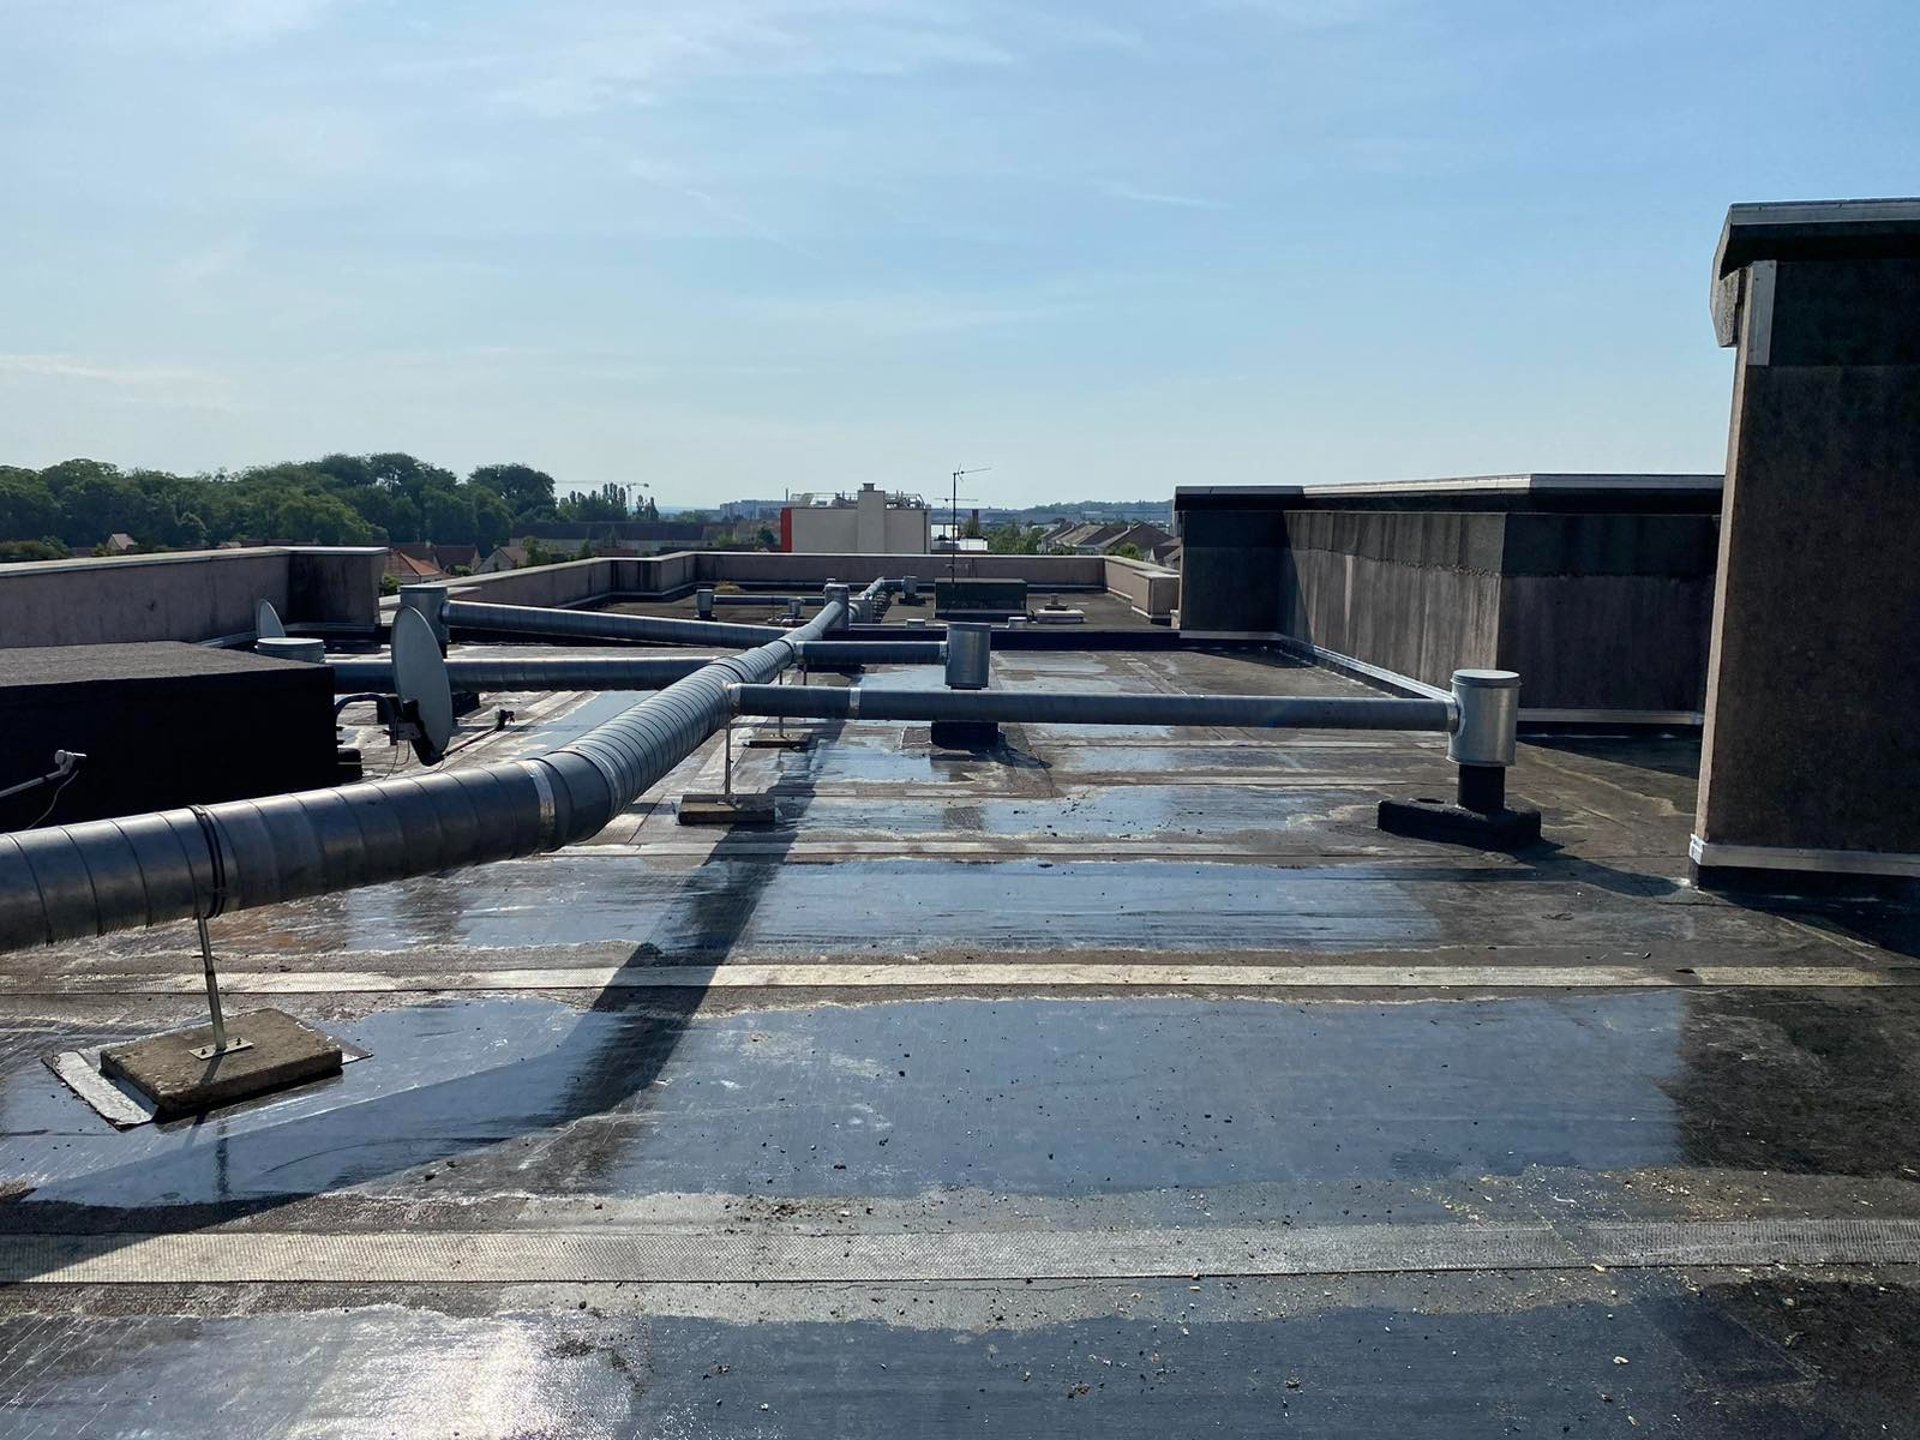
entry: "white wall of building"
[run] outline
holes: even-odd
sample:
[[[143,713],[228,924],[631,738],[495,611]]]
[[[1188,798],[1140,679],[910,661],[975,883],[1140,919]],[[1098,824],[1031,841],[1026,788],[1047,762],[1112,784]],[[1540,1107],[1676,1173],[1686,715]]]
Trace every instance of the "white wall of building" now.
[[[866,485],[852,506],[794,506],[791,515],[791,550],[795,553],[926,554],[930,549],[930,517],[927,509],[888,506],[886,492]]]

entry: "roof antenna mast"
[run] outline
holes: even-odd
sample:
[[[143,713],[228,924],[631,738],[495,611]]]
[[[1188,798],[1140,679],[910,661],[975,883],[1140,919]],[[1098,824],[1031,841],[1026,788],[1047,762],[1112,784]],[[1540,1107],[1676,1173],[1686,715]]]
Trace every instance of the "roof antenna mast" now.
[[[956,469],[951,472],[951,490],[949,536],[949,581],[957,579],[957,559],[960,538],[957,516],[960,499],[958,492],[962,477],[973,474],[986,472],[993,467],[975,467],[967,469]]]

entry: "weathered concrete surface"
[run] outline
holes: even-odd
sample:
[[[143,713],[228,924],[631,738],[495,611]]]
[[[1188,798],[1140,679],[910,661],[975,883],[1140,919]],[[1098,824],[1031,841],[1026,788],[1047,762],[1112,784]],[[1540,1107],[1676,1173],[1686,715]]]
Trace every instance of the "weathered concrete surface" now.
[[[1709,846],[1859,852],[1841,868],[1873,867],[1872,855],[1907,857],[1906,874],[1920,874],[1920,815],[1911,784],[1920,762],[1913,716],[1920,705],[1920,669],[1913,664],[1913,636],[1920,631],[1920,578],[1909,545],[1920,526],[1920,206],[1909,202],[1902,226],[1879,225],[1855,242],[1809,218],[1813,231],[1773,226],[1762,240],[1741,237],[1742,268],[1727,272],[1743,291],[1701,794],[1694,833]],[[1731,857],[1705,857],[1710,872],[1747,864],[1736,848]]]
[[[128,1083],[151,1100],[160,1119],[199,1113],[335,1073],[342,1069],[343,1053],[338,1041],[276,1009],[262,1009],[234,1015],[226,1025],[228,1042],[246,1041],[247,1047],[204,1058],[192,1052],[214,1044],[212,1025],[172,1031],[125,1045],[108,1047],[101,1054],[102,1074]]]

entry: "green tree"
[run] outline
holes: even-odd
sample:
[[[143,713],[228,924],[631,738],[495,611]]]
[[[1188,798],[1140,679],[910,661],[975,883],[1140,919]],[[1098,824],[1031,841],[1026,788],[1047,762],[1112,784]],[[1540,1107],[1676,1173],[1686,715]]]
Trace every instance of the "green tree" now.
[[[42,482],[58,501],[61,513],[59,526],[55,533],[69,546],[90,549],[116,531],[137,531],[141,498],[137,489],[127,482],[115,466],[87,459],[74,459],[51,466],[39,473]]]
[[[33,471],[11,467],[0,468],[0,540],[22,540],[51,533],[59,529],[62,517],[60,507],[52,492]]]
[[[502,497],[483,488],[477,490],[473,497],[475,534],[473,543],[488,551],[505,543],[511,536],[515,518],[507,503]]]
[[[53,535],[38,539],[0,540],[0,563],[28,562],[69,558],[72,552],[68,546]]]
[[[278,508],[276,529],[281,537],[295,541],[307,541],[330,545],[370,544],[373,536],[373,529],[353,508],[337,497],[323,492],[300,492],[284,498]]]
[[[1010,522],[989,528],[986,533],[989,551],[993,553],[1030,555],[1039,553],[1042,528],[1037,526],[1023,526]]]
[[[503,463],[477,467],[468,475],[468,484],[489,491],[503,503],[511,522],[547,518],[555,513],[555,480],[551,475],[522,463]]]
[[[557,506],[558,518],[565,521],[586,522],[624,521],[631,518],[625,491],[618,485],[610,482],[595,492],[570,492]]]

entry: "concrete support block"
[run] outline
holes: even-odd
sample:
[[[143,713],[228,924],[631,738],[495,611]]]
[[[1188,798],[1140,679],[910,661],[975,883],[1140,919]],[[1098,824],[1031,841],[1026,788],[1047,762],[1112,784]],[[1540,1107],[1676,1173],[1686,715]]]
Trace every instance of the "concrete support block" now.
[[[344,1055],[338,1041],[276,1009],[264,1009],[232,1017],[226,1024],[229,1040],[246,1040],[249,1047],[204,1059],[192,1053],[213,1044],[212,1026],[170,1032],[101,1052],[101,1073],[134,1086],[154,1104],[158,1120],[194,1114],[340,1071]]]
[[[989,721],[934,721],[930,728],[930,745],[937,750],[945,749],[973,752],[993,751],[1001,747],[1002,739],[999,724]]]
[[[680,825],[723,826],[746,825],[772,825],[778,819],[775,798],[771,793],[690,793],[682,796],[677,805],[677,820]]]
[[[1690,855],[1701,885],[1829,888],[1851,875],[1877,889],[1889,878],[1920,878],[1920,805],[1915,804],[1920,673],[1912,648],[1920,626],[1920,572],[1912,553],[1920,527],[1920,201],[1734,206],[1714,261],[1715,332],[1737,352],[1697,815]]]

